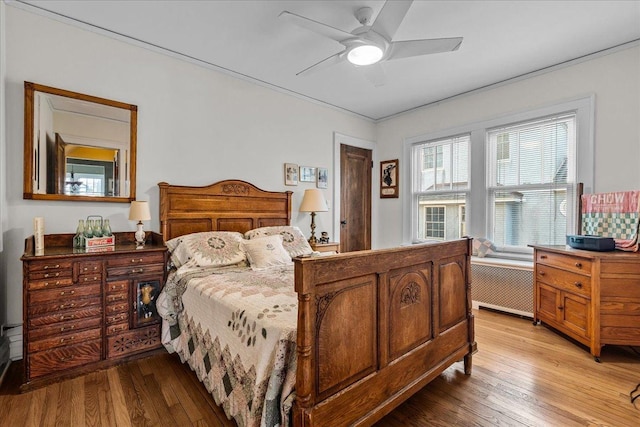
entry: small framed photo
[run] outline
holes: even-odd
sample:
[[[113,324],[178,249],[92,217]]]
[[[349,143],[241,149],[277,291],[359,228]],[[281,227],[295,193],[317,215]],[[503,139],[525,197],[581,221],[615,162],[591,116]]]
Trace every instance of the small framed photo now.
[[[300,182],[316,182],[316,168],[314,167],[302,166],[300,168]]]
[[[289,163],[285,163],[284,166],[285,185],[293,186],[298,185],[298,172],[299,172],[297,164]]]
[[[381,168],[380,173],[381,182],[380,183],[380,198],[399,198],[399,168],[398,159],[394,160],[387,160],[380,163]]]
[[[317,168],[317,188],[328,188],[328,169],[326,168]]]

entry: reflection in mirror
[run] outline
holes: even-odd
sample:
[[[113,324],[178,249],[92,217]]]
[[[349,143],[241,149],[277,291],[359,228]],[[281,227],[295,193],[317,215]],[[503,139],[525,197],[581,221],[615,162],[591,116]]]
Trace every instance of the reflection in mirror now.
[[[137,106],[25,82],[25,160],[24,199],[77,200],[128,202],[135,199],[136,143]]]

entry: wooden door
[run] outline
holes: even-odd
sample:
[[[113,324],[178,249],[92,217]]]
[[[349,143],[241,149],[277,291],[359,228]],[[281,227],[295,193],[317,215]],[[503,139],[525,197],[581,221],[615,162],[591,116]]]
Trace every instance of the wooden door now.
[[[341,208],[340,217],[340,251],[343,252],[371,249],[371,196],[372,150],[341,144],[341,185],[340,204]]]

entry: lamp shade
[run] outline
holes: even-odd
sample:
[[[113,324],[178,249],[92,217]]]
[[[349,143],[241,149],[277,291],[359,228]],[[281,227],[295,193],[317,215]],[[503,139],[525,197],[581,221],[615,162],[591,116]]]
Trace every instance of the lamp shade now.
[[[328,207],[326,201],[320,189],[307,189],[304,194],[302,202],[300,206],[300,212],[323,212],[328,211]]]
[[[146,201],[132,201],[131,204],[129,214],[129,220],[139,221],[143,221],[150,220],[151,218],[148,202]]]

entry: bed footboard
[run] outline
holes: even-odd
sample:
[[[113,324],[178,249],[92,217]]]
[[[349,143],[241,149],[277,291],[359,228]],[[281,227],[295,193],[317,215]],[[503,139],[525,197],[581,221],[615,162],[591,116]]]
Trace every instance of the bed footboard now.
[[[296,402],[293,411],[294,426],[321,426],[370,425],[377,421],[457,361],[464,359],[465,373],[471,374],[471,356],[476,350],[470,292],[470,238],[455,241],[381,250],[348,253],[325,257],[295,259],[295,279],[299,302],[298,313]]]

